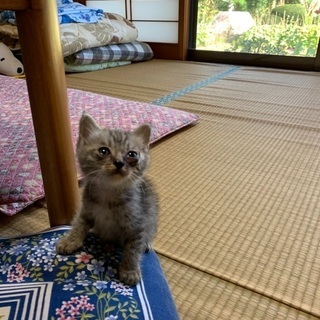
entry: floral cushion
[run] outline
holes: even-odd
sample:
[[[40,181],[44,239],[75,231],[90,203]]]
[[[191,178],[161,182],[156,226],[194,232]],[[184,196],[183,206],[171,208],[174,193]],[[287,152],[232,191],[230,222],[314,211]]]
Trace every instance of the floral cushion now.
[[[25,80],[8,77],[0,75],[0,102],[1,110],[0,133],[0,212],[10,215],[15,214],[38,199],[45,197],[33,126],[26,84]],[[68,93],[73,142],[75,147],[78,134],[78,125],[81,114],[85,110],[94,117],[101,126],[106,126],[128,130],[135,128],[140,124],[147,122],[151,124],[152,128],[151,143],[196,121],[199,117],[191,113],[146,103],[118,99],[79,90],[69,89]]]
[[[59,227],[42,233],[18,238],[0,239],[0,250],[2,258],[0,264],[0,319],[28,320],[37,319],[60,320],[87,319],[100,320],[123,319],[141,319],[174,320],[179,318],[173,299],[156,254],[152,251],[144,255],[142,262],[142,280],[135,286],[127,286],[118,280],[118,267],[121,260],[121,249],[104,243],[98,238],[92,234],[87,237],[83,248],[73,255],[62,256],[55,253],[55,243],[71,227]]]

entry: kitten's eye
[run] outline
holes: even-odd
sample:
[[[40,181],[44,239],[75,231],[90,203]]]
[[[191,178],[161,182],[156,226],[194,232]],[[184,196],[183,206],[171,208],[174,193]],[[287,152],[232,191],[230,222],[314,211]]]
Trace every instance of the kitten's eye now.
[[[106,147],[100,147],[98,150],[100,155],[105,156],[109,154],[110,154],[110,150]]]
[[[136,158],[138,156],[137,152],[133,151],[129,151],[127,154],[127,158]]]

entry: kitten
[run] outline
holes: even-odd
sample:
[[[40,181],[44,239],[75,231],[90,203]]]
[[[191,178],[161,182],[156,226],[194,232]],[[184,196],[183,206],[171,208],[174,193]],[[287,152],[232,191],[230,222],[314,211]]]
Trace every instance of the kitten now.
[[[108,129],[101,129],[90,115],[84,113],[80,121],[79,136],[77,146],[77,154],[80,166],[84,174],[84,187],[82,199],[82,209],[73,220],[71,232],[57,242],[57,252],[61,254],[70,254],[81,248],[86,235],[90,229],[104,240],[115,242],[123,246],[123,256],[119,271],[120,281],[131,286],[141,280],[140,259],[143,253],[151,248],[151,244],[156,232],[158,209],[158,199],[151,183],[144,175],[149,163],[149,143],[151,131],[151,127],[147,124],[142,125],[132,132]]]

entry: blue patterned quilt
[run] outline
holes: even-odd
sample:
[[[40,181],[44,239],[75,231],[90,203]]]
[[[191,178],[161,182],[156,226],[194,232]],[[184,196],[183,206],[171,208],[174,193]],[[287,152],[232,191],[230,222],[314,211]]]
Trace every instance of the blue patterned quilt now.
[[[83,249],[71,256],[62,256],[55,253],[55,243],[70,227],[60,227],[39,234],[23,237],[0,240],[0,251],[1,255],[0,270],[0,318],[20,320],[32,319],[45,320],[67,320],[84,319],[100,320],[123,319],[141,319],[174,320],[179,318],[170,292],[156,255],[153,251],[144,255],[142,263],[142,281],[136,286],[127,286],[118,280],[118,266],[121,260],[121,249],[104,243],[93,235],[88,235]]]
[[[98,9],[90,8],[79,3],[76,3],[70,0],[65,0],[57,3],[58,18],[59,24],[70,23],[95,23],[104,18],[103,11],[102,9]],[[15,12],[7,10],[0,12],[0,22],[8,22],[12,24],[16,24],[15,17]]]

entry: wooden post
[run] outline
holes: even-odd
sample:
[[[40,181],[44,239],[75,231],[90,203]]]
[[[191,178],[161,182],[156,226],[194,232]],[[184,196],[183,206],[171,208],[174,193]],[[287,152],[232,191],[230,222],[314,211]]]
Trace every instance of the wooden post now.
[[[79,205],[79,192],[74,153],[72,143],[70,122],[66,84],[57,14],[56,0],[29,0],[29,9],[16,12],[17,22],[25,71],[35,132],[49,216],[51,226],[69,224]]]

